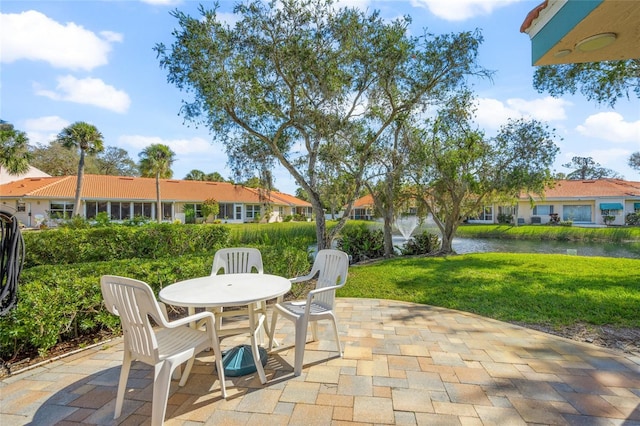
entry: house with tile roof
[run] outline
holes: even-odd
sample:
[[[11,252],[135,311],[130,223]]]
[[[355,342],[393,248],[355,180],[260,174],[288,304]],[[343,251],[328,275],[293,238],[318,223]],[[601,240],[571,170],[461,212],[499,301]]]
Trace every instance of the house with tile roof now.
[[[499,223],[499,218],[503,215],[517,217],[519,224],[544,224],[554,221],[571,221],[577,225],[605,225],[605,217],[613,217],[610,225],[624,225],[627,213],[640,213],[640,182],[626,181],[618,179],[598,179],[596,180],[557,180],[554,185],[547,188],[544,193],[535,195],[531,198],[526,194],[522,194],[514,205],[486,205],[476,217],[467,219],[467,223]],[[376,215],[372,195],[367,195],[355,201],[351,219],[373,220]]]
[[[195,217],[200,221],[204,220],[201,213],[202,205],[206,199],[215,199],[220,206],[219,220],[230,223],[243,223],[257,220],[273,222],[281,221],[287,216],[301,215],[310,219],[312,209],[310,203],[287,194],[274,191],[268,192],[224,182],[218,182],[160,179],[160,191],[164,221],[171,222],[178,220],[184,223],[187,218],[186,210],[195,211]],[[28,177],[0,185],[0,208],[12,212],[26,227],[34,227],[46,220],[53,223],[57,220],[72,217],[77,176],[58,176],[54,177]],[[139,217],[156,219],[156,181],[152,178],[98,175],[84,175],[82,194],[82,215],[91,221],[98,213],[106,212],[113,221],[120,221]]]
[[[628,213],[640,212],[640,182],[628,181],[617,179],[598,179],[594,180],[562,180],[556,181],[555,185],[546,189],[543,195],[534,196],[532,204],[527,196],[523,194],[518,203],[518,221],[526,223],[547,223],[556,218],[563,221],[571,221],[575,224],[582,224],[605,225],[605,216],[613,216],[612,225],[625,225],[625,218]]]

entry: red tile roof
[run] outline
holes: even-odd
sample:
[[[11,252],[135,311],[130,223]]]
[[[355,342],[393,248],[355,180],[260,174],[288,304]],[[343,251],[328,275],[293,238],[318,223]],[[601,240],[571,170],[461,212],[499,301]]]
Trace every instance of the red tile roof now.
[[[259,203],[265,201],[265,194],[261,198],[257,190],[224,182],[214,182],[167,179],[160,179],[160,191],[162,200],[166,202],[197,202],[212,198],[220,202]],[[156,182],[154,178],[149,178],[97,175],[84,175],[82,194],[82,199],[125,200],[156,200]],[[77,176],[72,176],[28,178],[8,183],[0,186],[0,197],[60,198],[73,199],[75,195]],[[310,203],[287,194],[273,192],[266,196],[268,202],[281,205],[311,206]]]
[[[600,179],[596,180],[558,180],[553,187],[547,188],[544,194],[544,199],[566,199],[586,197],[640,197],[640,182],[628,181],[617,179]],[[371,195],[366,195],[355,201],[354,208],[373,206],[373,199]],[[528,194],[521,194],[521,200],[528,199]]]
[[[595,180],[558,180],[553,187],[546,189],[544,196],[546,199],[555,198],[561,198],[565,199],[569,198],[590,197],[640,197],[640,182],[628,181],[617,179],[599,179]]]
[[[548,0],[546,0],[529,12],[526,17],[520,28],[520,32],[523,33],[531,26],[534,20],[538,18],[542,10],[546,8],[548,4]]]

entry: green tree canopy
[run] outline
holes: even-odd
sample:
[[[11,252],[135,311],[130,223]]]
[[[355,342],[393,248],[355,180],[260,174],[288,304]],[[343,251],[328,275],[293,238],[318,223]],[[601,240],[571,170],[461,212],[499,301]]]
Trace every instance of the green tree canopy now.
[[[620,178],[620,175],[614,170],[602,167],[600,164],[595,162],[592,157],[584,157],[574,156],[570,162],[562,165],[564,168],[574,169],[574,171],[566,175],[566,179],[573,180],[599,179],[604,178]]]
[[[29,170],[30,153],[28,149],[28,139],[25,133],[14,128],[13,125],[3,120],[0,120],[0,171],[3,167],[10,175],[21,175]]]
[[[442,234],[442,253],[453,253],[451,242],[462,219],[475,215],[485,205],[501,200],[512,204],[521,191],[539,194],[552,179],[550,168],[559,150],[553,140],[553,132],[536,120],[510,120],[501,127],[495,138],[488,138],[472,124],[473,115],[471,98],[466,95],[450,101],[448,106],[440,110],[436,119],[427,121],[422,130],[422,137],[412,146],[410,175],[415,184],[415,195],[434,219]]]
[[[640,170],[640,150],[636,152],[632,153],[628,160],[628,166],[636,170]]]
[[[167,145],[159,144],[151,144],[138,154],[140,158],[139,166],[142,177],[155,177],[156,183],[156,193],[157,197],[156,210],[158,223],[162,223],[162,210],[160,184],[160,178],[167,179],[173,177],[172,165],[175,160],[175,154]]]
[[[95,169],[97,169],[97,174],[120,176],[138,176],[139,172],[138,167],[134,160],[130,157],[127,151],[121,148],[111,146],[107,146],[104,150],[96,155],[93,163]]]
[[[413,36],[408,34],[409,17],[387,22],[376,11],[370,14],[353,8],[335,9],[329,0],[284,0],[280,2],[251,1],[237,5],[234,10],[239,19],[232,28],[218,17],[215,10],[200,9],[201,17],[193,18],[178,11],[172,13],[179,21],[179,29],[173,32],[176,39],[170,49],[162,44],[155,45],[161,65],[168,73],[168,81],[193,96],[183,103],[182,112],[188,120],[206,123],[218,142],[224,143],[233,169],[270,170],[276,161],[289,171],[299,186],[305,190],[316,214],[316,231],[319,249],[328,247],[347,219],[349,208],[336,226],[326,230],[318,176],[319,163],[337,157],[321,155],[325,147],[334,145],[329,151],[342,153],[343,170],[351,173],[355,186],[350,198],[353,202],[359,193],[363,174],[370,160],[370,152],[380,136],[398,115],[416,110],[441,97],[443,93],[464,81],[465,77],[479,71],[475,61],[481,37],[473,32],[435,36],[428,34]]]
[[[593,62],[544,66],[536,68],[534,76],[534,87],[539,93],[547,92],[555,97],[567,94],[574,94],[578,91],[590,101],[607,104],[613,107],[618,99],[633,96],[640,100],[640,59],[631,59],[629,60]]]
[[[85,157],[87,154],[92,155],[103,151],[104,147],[103,136],[94,125],[84,122],[76,122],[66,127],[57,135],[57,141],[64,147],[68,149],[79,153],[79,158],[77,176],[77,182],[73,216],[80,215],[81,206],[80,204],[85,166]]]

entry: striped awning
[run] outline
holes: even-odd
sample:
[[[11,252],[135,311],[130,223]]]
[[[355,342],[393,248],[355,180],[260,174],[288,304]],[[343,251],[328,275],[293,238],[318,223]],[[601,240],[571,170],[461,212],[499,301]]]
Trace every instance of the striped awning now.
[[[623,210],[623,207],[621,203],[601,203],[600,205],[600,209],[603,210]]]

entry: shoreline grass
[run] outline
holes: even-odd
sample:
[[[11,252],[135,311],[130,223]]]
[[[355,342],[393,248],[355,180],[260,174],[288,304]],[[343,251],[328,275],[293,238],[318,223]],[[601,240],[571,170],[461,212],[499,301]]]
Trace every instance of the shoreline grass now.
[[[594,242],[640,242],[640,227],[579,227],[575,226],[571,227],[567,227],[554,225],[522,225],[518,226],[510,225],[498,225],[466,224],[460,226],[457,231],[456,236],[460,237],[481,238],[518,239],[541,240],[575,241]]]

